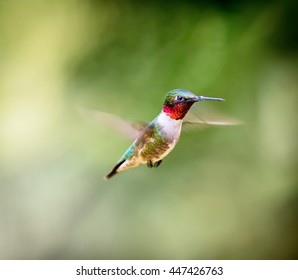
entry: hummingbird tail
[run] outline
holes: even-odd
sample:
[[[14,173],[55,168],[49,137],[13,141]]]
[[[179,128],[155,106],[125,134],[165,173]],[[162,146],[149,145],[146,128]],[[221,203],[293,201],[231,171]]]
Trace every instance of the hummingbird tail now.
[[[105,176],[104,177],[105,180],[108,180],[109,179],[116,174],[118,169],[126,160],[125,159],[123,160],[116,164],[116,165],[112,170],[112,171]]]

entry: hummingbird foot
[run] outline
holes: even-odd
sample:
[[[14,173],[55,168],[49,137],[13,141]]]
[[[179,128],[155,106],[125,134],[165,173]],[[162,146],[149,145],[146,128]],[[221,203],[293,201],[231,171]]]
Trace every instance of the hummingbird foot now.
[[[156,168],[161,164],[162,160],[158,160],[160,161],[155,162],[153,166]]]
[[[147,163],[147,167],[152,168],[154,166],[152,161],[150,160],[148,160]]]
[[[154,163],[150,160],[147,161],[147,166],[150,168],[155,167],[155,168],[159,166],[161,164],[162,160],[160,160]]]

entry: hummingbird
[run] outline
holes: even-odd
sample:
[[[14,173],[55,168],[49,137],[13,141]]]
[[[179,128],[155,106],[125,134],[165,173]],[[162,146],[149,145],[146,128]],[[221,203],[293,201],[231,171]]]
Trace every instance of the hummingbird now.
[[[118,173],[145,163],[150,168],[159,166],[164,158],[172,151],[178,142],[180,137],[183,122],[186,115],[194,103],[202,101],[225,101],[221,98],[206,97],[204,96],[198,96],[188,90],[182,89],[174,89],[166,94],[162,109],[158,116],[147,125],[140,125],[136,128],[132,129],[138,131],[136,138],[129,148],[124,153],[113,168],[103,179],[107,180]],[[214,123],[218,125],[222,123]]]

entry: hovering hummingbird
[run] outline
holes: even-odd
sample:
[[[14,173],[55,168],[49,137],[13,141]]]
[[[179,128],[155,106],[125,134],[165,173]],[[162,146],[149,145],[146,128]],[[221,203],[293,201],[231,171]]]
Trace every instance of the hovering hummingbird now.
[[[118,173],[141,164],[147,164],[148,167],[158,167],[166,156],[171,152],[179,140],[183,121],[183,119],[193,104],[197,102],[209,100],[214,101],[223,101],[225,99],[200,96],[197,96],[193,93],[184,89],[174,89],[166,94],[165,100],[161,111],[157,117],[141,130],[138,136],[129,148],[124,153],[115,166],[104,178],[106,180]]]
[[[127,149],[114,167],[103,179],[107,180],[118,173],[137,166],[141,164],[147,164],[148,167],[158,167],[162,161],[173,149],[179,140],[182,126],[182,124],[202,124],[225,125],[230,125],[239,124],[239,122],[234,120],[222,121],[202,121],[200,118],[188,117],[192,113],[186,115],[193,104],[200,101],[224,101],[224,99],[211,97],[197,96],[193,93],[184,89],[174,89],[166,94],[165,100],[161,111],[157,117],[147,125],[143,123],[131,123],[113,115],[106,113],[81,109],[81,112],[90,116],[100,122],[104,119],[110,126],[115,126],[123,132],[135,139],[131,146]]]

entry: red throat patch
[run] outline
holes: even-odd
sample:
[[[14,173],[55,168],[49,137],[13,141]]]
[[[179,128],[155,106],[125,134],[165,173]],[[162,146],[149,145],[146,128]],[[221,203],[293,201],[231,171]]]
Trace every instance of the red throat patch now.
[[[171,107],[165,104],[163,108],[163,112],[168,116],[171,118],[176,120],[183,119],[186,114],[190,108],[193,104],[194,103],[179,103]]]

